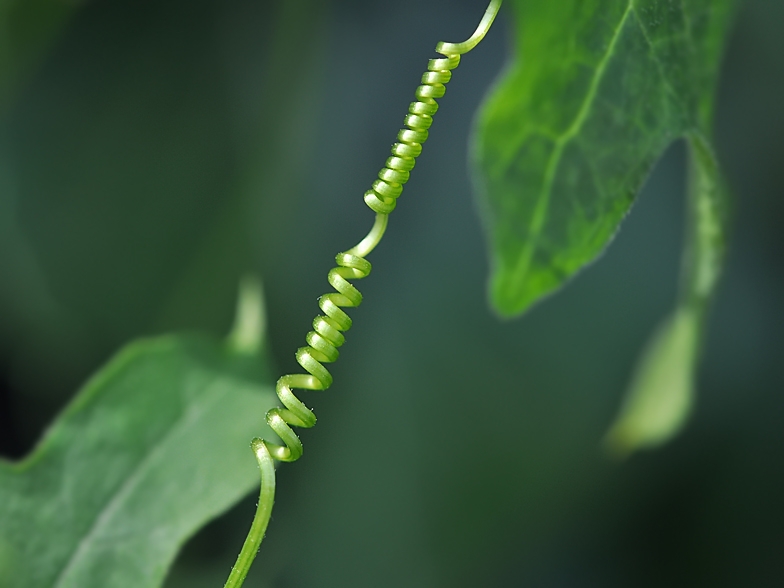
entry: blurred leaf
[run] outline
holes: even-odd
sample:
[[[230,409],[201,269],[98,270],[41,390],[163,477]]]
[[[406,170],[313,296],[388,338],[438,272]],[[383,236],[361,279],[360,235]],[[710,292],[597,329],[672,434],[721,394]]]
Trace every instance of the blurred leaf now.
[[[623,456],[643,446],[655,446],[668,440],[686,420],[693,400],[694,386],[694,367],[698,338],[698,315],[685,309],[671,316],[657,332],[642,357],[621,413],[607,435],[607,447],[614,455]]]
[[[248,268],[263,265],[268,276],[285,270],[276,251],[296,213],[310,145],[314,145],[313,122],[320,101],[321,65],[328,53],[314,49],[323,46],[325,1],[272,4],[243,0],[224,2],[89,2],[72,17],[55,47],[21,90],[0,130],[0,272],[5,282],[0,294],[0,362],[13,386],[15,431],[9,434],[17,448],[29,447],[73,391],[112,351],[132,338],[190,328],[220,334],[229,323],[237,280]],[[292,117],[269,117],[278,110],[281,86],[287,88]]]
[[[624,455],[640,448],[657,446],[669,440],[685,422],[694,403],[696,372],[701,332],[704,328],[704,318],[722,269],[726,241],[727,193],[714,156],[706,140],[697,133],[687,137],[690,149],[689,220],[680,295],[676,310],[655,335],[644,353],[619,415],[607,435],[606,441],[610,450],[617,455]]]
[[[497,311],[508,317],[519,313],[555,289],[587,263],[596,258],[612,238],[656,160],[672,141],[696,130],[709,137],[714,87],[725,36],[736,4],[733,0],[688,0],[678,3],[656,0],[630,2],[567,0],[558,3],[513,1],[517,47],[513,61],[504,78],[486,102],[479,118],[477,159],[482,190],[480,198],[492,251],[491,299]]]
[[[229,348],[241,354],[257,355],[263,347],[263,337],[266,331],[267,321],[263,291],[261,281],[255,275],[249,274],[244,276],[240,283],[238,301],[234,325],[227,340]]]
[[[263,416],[276,399],[268,372],[257,360],[227,351],[227,347],[203,339],[170,336],[131,343],[90,380],[54,424],[35,451],[20,463],[0,462],[0,585],[6,588],[159,587],[179,546],[208,520],[220,514],[258,484],[257,465],[248,445],[251,438],[267,430]]]

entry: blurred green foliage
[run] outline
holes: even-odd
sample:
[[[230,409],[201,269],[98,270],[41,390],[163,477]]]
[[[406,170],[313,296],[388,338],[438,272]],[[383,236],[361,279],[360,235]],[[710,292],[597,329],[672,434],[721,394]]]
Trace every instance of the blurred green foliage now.
[[[682,228],[684,170],[680,145],[668,152],[652,174],[635,209],[606,255],[563,292],[515,323],[499,324],[485,306],[487,266],[464,163],[472,114],[506,58],[501,17],[489,37],[461,65],[449,87],[430,139],[362,288],[364,296],[329,392],[304,399],[317,410],[319,426],[303,434],[307,458],[280,471],[277,501],[268,537],[247,583],[252,586],[776,586],[784,579],[776,547],[784,538],[781,373],[784,281],[778,269],[784,250],[780,221],[782,102],[782,6],[749,0],[731,40],[716,111],[718,152],[740,201],[726,276],[721,287],[699,376],[700,408],[686,434],[659,452],[637,456],[621,467],[605,460],[599,445],[645,337],[673,303]],[[0,363],[0,439],[4,455],[22,456],[86,377],[128,339],[176,329],[199,329],[223,336],[229,325],[238,278],[248,268],[265,276],[273,353],[282,374],[295,367],[293,352],[302,343],[335,252],[355,244],[373,220],[360,199],[385,157],[435,41],[464,39],[482,9],[472,2],[384,3],[151,2],[89,2],[76,12],[24,83],[17,85],[0,127]],[[192,539],[167,581],[168,588],[221,585],[251,523],[253,496]]]
[[[272,376],[257,356],[242,356],[206,340],[169,336],[130,344],[91,379],[58,418],[32,454],[17,463],[0,462],[0,518],[3,522],[0,544],[0,585],[7,587],[115,587],[158,588],[182,543],[203,525],[232,505],[259,483],[253,457],[247,450],[247,439],[262,432],[257,416],[277,403]]]

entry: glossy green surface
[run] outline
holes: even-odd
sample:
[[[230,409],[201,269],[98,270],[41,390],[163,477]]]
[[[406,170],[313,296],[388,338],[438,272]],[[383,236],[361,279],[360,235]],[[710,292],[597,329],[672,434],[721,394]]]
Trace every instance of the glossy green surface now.
[[[515,53],[507,72],[483,105],[478,126],[476,156],[480,187],[479,198],[489,241],[493,266],[490,288],[493,307],[504,316],[517,315],[554,290],[600,254],[614,236],[655,162],[672,142],[693,131],[710,137],[712,108],[718,68],[735,3],[729,0],[694,0],[678,3],[656,0],[620,2],[609,0],[574,0],[554,3],[518,1],[508,3],[514,10]]]

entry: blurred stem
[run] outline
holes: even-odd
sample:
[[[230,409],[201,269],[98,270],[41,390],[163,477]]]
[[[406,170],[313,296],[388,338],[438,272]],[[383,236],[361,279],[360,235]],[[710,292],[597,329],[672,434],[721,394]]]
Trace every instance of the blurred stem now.
[[[680,304],[695,308],[700,314],[704,313],[718,281],[721,272],[726,246],[727,226],[727,195],[713,150],[707,138],[696,132],[686,137],[689,150],[689,174],[686,249],[684,255],[681,284]]]
[[[689,151],[689,181],[687,193],[687,233],[685,241],[679,299],[675,310],[654,333],[639,361],[619,415],[608,432],[605,442],[612,455],[623,457],[638,449],[663,444],[677,434],[687,420],[694,403],[696,374],[706,313],[720,275],[724,256],[726,235],[726,192],[712,148],[704,136],[695,132],[687,136]]]
[[[261,350],[266,330],[266,312],[261,281],[255,275],[247,274],[240,281],[237,305],[234,324],[227,338],[227,342],[233,351],[240,354],[252,356],[257,356]]]

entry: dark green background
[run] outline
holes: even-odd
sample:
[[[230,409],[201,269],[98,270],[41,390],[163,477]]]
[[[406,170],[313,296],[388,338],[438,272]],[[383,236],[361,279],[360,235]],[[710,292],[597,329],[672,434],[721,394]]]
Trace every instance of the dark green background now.
[[[598,443],[614,415],[641,345],[674,302],[683,219],[684,148],[676,144],[656,167],[638,203],[605,256],[559,293],[514,322],[498,322],[486,304],[487,257],[471,194],[466,151],[474,111],[506,59],[505,15],[455,72],[425,148],[379,248],[370,256],[375,271],[358,286],[365,295],[328,392],[302,395],[317,410],[319,426],[303,433],[305,459],[280,468],[278,497],[267,539],[246,586],[453,586],[780,586],[784,580],[784,454],[783,299],[784,125],[783,4],[747,1],[730,41],[718,98],[716,143],[737,201],[728,266],[712,315],[695,414],[686,432],[665,448],[616,465],[604,457]],[[271,342],[281,374],[295,369],[293,352],[304,340],[335,253],[356,244],[373,221],[361,198],[384,161],[436,41],[464,41],[482,15],[483,1],[312,2],[150,2],[93,1],[77,8],[37,61],[21,41],[5,56],[33,64],[0,105],[0,451],[9,457],[24,454],[82,381],[129,338],[174,330],[228,331],[239,274],[251,268],[262,273],[268,298]],[[221,586],[251,521],[253,496],[189,543],[166,587]]]

